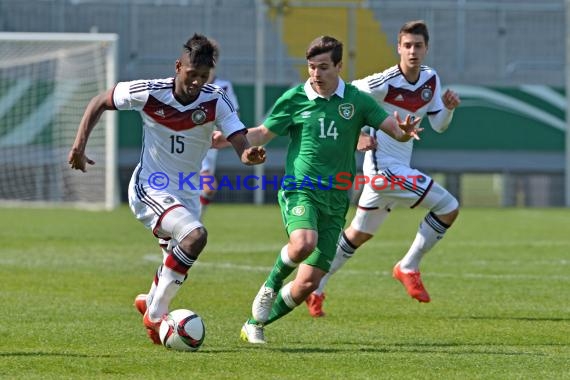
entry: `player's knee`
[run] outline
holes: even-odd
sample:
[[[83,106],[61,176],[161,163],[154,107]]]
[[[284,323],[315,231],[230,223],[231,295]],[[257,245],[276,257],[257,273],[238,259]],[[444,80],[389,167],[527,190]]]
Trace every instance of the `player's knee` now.
[[[290,256],[299,257],[305,258],[315,250],[317,243],[318,236],[314,231],[304,230],[296,230],[291,233],[290,237],[289,246],[289,250]]]
[[[193,230],[180,241],[179,244],[180,248],[190,256],[197,258],[207,244],[207,238],[208,234],[206,229],[204,227],[200,227]]]
[[[167,234],[173,239],[180,243],[195,230],[204,227],[197,219],[196,216],[183,207],[177,207],[164,214],[160,226],[160,232]]]
[[[459,213],[459,203],[456,198],[452,195],[450,193],[446,192],[445,196],[441,198],[441,200],[430,210],[437,216],[439,220],[448,225],[451,226],[457,217]]]
[[[298,281],[297,284],[298,288],[298,292],[304,297],[301,298],[305,298],[308,297],[311,293],[317,289],[320,283],[320,280],[315,278],[307,278],[302,281]]]
[[[457,208],[452,211],[446,214],[441,215],[437,215],[438,219],[442,220],[441,221],[449,226],[453,224],[457,217],[459,213],[459,208]]]
[[[367,241],[373,237],[373,233],[365,232],[356,228],[351,224],[344,232],[345,236],[348,241],[348,243],[354,247],[359,247]],[[378,227],[376,225],[376,230]]]
[[[451,211],[448,215],[454,219],[456,219],[459,214],[459,207],[455,208],[452,212]]]
[[[308,240],[305,240],[301,241],[296,241],[293,245],[295,251],[299,252],[302,256],[306,257],[314,251],[316,247],[316,242],[313,242]]]
[[[366,210],[358,209],[356,214],[352,221],[350,226],[359,236],[348,236],[351,238],[351,242],[358,246],[360,245],[374,235],[386,218],[389,212],[384,209]],[[359,245],[359,240],[362,240]]]

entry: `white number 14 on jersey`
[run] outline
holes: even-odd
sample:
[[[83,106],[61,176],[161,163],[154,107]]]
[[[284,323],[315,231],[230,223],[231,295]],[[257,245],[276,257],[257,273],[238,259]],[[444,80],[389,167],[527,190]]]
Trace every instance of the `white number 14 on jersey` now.
[[[319,138],[327,139],[325,138],[330,137],[331,137],[335,140],[337,139],[338,135],[337,129],[334,125],[334,120],[330,122],[325,135],[325,119],[323,118],[318,118],[320,125],[320,133]]]

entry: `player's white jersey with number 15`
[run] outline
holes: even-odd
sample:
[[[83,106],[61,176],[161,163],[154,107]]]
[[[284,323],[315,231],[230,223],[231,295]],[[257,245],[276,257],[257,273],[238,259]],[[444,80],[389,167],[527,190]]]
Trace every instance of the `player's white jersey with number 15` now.
[[[239,119],[233,105],[223,90],[216,85],[204,85],[196,101],[186,105],[180,104],[174,96],[174,78],[154,80],[143,80],[117,83],[113,95],[113,103],[118,110],[138,110],[143,120],[143,149],[140,162],[134,174],[136,183],[144,185],[150,176],[158,172],[165,172],[169,180],[168,189],[174,193],[193,190],[189,185],[180,190],[179,182],[180,174],[186,179],[190,173],[199,173],[202,160],[211,144],[211,137],[215,127],[219,128],[226,137],[246,128]],[[195,175],[188,180],[199,189],[199,176]]]
[[[440,112],[444,107],[441,97],[440,79],[435,70],[425,65],[421,66],[419,79],[414,83],[408,82],[402,73],[398,64],[380,73],[377,73],[351,83],[363,91],[371,94],[391,116],[396,110],[402,120],[409,114],[418,117],[423,117]],[[413,138],[407,142],[398,142],[383,132],[379,130],[375,132],[379,148],[374,151],[370,151],[366,153],[363,167],[364,173],[373,174],[394,164],[403,164],[409,166],[414,142]]]

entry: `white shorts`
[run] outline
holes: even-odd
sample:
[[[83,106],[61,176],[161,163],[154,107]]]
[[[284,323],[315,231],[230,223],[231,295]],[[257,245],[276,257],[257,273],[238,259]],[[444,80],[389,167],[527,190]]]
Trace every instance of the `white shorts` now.
[[[446,190],[441,186],[434,182],[432,178],[417,170],[404,166],[392,166],[377,175],[370,176],[370,183],[366,184],[359,199],[357,212],[351,223],[352,228],[368,234],[373,235],[388,216],[390,211],[400,203],[411,208],[418,206],[426,208],[439,215],[446,214],[458,208],[458,201]]]
[[[129,205],[136,218],[148,228],[152,230],[154,235],[158,238],[169,240],[172,236],[172,231],[167,231],[162,228],[161,222],[168,213],[175,209],[178,211],[175,214],[183,214],[177,217],[189,222],[188,227],[189,231],[204,226],[200,221],[200,209],[199,192],[194,196],[186,198],[180,198],[166,191],[153,189],[139,184],[137,185],[133,175],[130,182],[128,191]],[[182,208],[185,212],[179,213]]]
[[[450,195],[444,188],[434,182],[432,178],[418,170],[405,166],[392,166],[382,171],[377,175],[369,175],[371,181],[365,185],[358,202],[358,207],[362,209],[376,209],[383,208],[389,210],[400,204],[412,208],[419,206],[430,209],[437,205],[443,198]]]
[[[215,174],[216,164],[218,152],[218,150],[212,148],[208,150],[206,155],[202,161],[200,172],[209,172],[211,175]]]

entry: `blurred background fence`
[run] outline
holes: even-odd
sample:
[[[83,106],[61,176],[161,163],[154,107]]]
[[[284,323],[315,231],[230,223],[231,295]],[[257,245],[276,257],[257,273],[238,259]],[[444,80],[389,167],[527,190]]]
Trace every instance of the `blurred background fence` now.
[[[262,82],[264,110],[287,88],[306,77],[304,50],[313,37],[325,34],[334,35],[346,43],[343,78],[350,80],[380,71],[397,62],[396,45],[398,30],[404,22],[414,19],[425,19],[430,29],[430,49],[426,63],[438,70],[444,84],[459,92],[463,101],[449,130],[441,136],[427,130],[415,149],[413,165],[433,175],[469,206],[564,206],[565,134],[565,4],[563,0],[481,1],[477,0],[364,1],[203,0],[0,0],[0,31],[86,33],[116,33],[119,37],[119,80],[166,77],[174,74],[174,62],[187,38],[197,31],[217,39],[221,47],[221,60],[218,75],[233,82],[239,99],[242,119],[250,127],[261,121],[255,106],[256,83]],[[126,198],[126,184],[139,156],[141,141],[140,121],[137,113],[121,112],[119,116],[119,168],[122,198]],[[286,140],[278,139],[269,145],[269,160],[265,167],[266,176],[282,175]],[[220,151],[217,173],[233,176],[250,174],[253,169],[241,167],[231,150]],[[254,197],[253,191],[224,189],[218,195],[218,201],[252,202]],[[275,202],[274,190],[264,195],[265,202]],[[261,35],[263,42],[263,56],[255,46]],[[258,63],[263,65],[263,77],[259,78]]]

